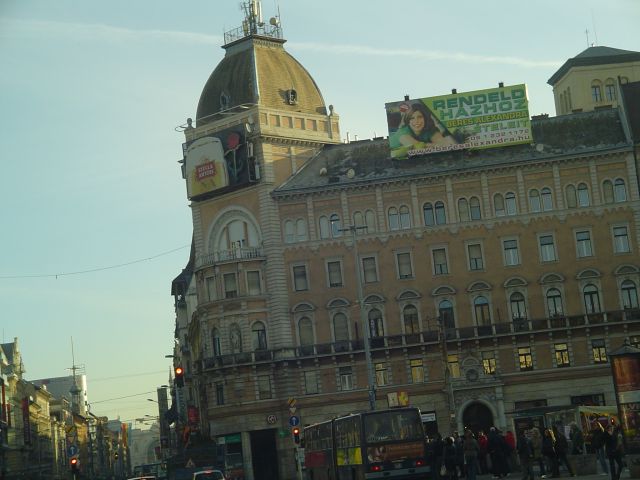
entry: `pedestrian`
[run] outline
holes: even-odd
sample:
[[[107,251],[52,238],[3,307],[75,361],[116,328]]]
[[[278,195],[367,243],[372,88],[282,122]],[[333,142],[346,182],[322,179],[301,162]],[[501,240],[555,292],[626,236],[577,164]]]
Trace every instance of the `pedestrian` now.
[[[454,431],[453,434],[454,443],[455,451],[455,461],[457,473],[458,478],[462,478],[465,476],[464,463],[464,456],[463,439],[459,435],[458,431]]]
[[[518,436],[516,449],[522,470],[522,475],[521,480],[534,480],[533,466],[534,456],[533,446],[531,441],[527,436],[527,431],[523,430]]]
[[[611,480],[619,480],[623,465],[622,457],[624,453],[624,448],[622,435],[620,429],[612,424],[609,424],[604,434],[604,440],[606,453],[609,461],[610,476]]]
[[[594,452],[602,470],[602,475],[609,475],[609,470],[606,459],[605,446],[605,431],[600,421],[596,419],[593,427],[590,432],[591,436],[591,447]]]
[[[568,461],[567,456],[569,445],[564,433],[560,432],[555,424],[552,428],[553,433],[556,440],[555,448],[556,454],[556,460],[558,467],[558,475],[560,465],[562,464],[566,467],[568,472],[570,476],[575,476],[575,475]]]
[[[556,455],[555,446],[556,441],[552,430],[547,428],[543,431],[542,442],[542,453],[546,461],[547,470],[551,473],[551,477],[555,478],[559,476],[559,472]]]
[[[538,464],[540,476],[545,478],[546,474],[546,470],[544,460],[542,453],[542,436],[539,429],[536,427],[531,428],[531,441],[533,449],[533,457],[534,463]]]
[[[578,455],[584,453],[584,437],[582,432],[575,422],[572,422],[570,426],[570,436],[572,447],[571,451],[572,455]]]
[[[444,468],[441,472],[441,478],[445,478],[448,480],[458,480],[457,472],[456,457],[456,452],[453,437],[446,437],[444,440],[442,464]]]
[[[440,474],[441,468],[443,465],[443,449],[444,445],[442,437],[440,433],[436,432],[433,439],[431,443],[432,445],[433,461],[434,469],[432,470],[436,479],[437,480],[441,479]]]
[[[476,480],[478,469],[478,457],[480,449],[479,445],[473,433],[470,429],[465,429],[463,445],[465,469],[467,480]]]
[[[517,465],[516,458],[516,438],[512,431],[508,430],[504,436],[505,442],[508,448],[506,454],[507,463],[509,467],[509,471],[513,471]]]
[[[503,436],[500,433],[495,427],[491,427],[488,437],[488,449],[491,462],[493,477],[498,478],[506,477],[509,472],[505,456],[505,453],[508,448]]]
[[[480,473],[483,475],[490,473],[487,462],[488,448],[488,438],[484,431],[480,430],[478,433],[478,437],[477,439],[479,446],[479,463]]]

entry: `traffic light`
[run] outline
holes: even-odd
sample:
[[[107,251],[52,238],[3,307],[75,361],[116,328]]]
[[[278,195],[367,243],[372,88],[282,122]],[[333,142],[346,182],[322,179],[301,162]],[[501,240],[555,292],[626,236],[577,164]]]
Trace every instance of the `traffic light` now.
[[[119,454],[117,450],[114,454],[114,459],[117,460],[118,460],[119,456]]]
[[[178,387],[183,387],[184,385],[184,369],[180,366],[176,366],[174,370],[175,374],[175,385]]]
[[[293,427],[292,430],[293,439],[295,443],[296,444],[300,444],[300,428],[298,427]]]
[[[79,472],[79,465],[78,458],[76,457],[74,457],[70,459],[70,464],[71,472],[74,474]]]

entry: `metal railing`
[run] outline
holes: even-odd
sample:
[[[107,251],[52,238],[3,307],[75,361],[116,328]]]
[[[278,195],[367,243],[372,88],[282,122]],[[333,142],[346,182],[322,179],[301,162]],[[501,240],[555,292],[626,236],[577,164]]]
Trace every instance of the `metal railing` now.
[[[210,254],[203,255],[198,257],[196,263],[196,267],[198,268],[206,266],[212,266],[218,263],[231,261],[244,260],[249,260],[262,258],[264,256],[262,247],[238,247],[232,249],[216,251]]]

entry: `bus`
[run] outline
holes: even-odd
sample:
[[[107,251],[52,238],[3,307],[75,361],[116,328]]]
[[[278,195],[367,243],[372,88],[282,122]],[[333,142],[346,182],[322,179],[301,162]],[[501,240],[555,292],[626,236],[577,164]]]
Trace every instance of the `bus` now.
[[[424,432],[420,412],[417,408],[396,408],[352,414],[305,427],[304,434],[305,469],[309,480],[371,480],[381,478],[392,478],[396,480],[425,479],[431,476],[430,463],[426,453]]]

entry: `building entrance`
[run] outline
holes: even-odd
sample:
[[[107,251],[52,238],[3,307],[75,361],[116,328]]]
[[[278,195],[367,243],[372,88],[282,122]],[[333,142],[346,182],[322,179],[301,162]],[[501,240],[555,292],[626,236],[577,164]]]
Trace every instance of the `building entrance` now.
[[[255,479],[264,480],[279,480],[278,463],[277,459],[278,455],[276,447],[276,429],[269,429],[271,430],[250,431],[253,470]]]
[[[489,431],[490,427],[494,426],[494,421],[493,416],[489,408],[481,402],[474,402],[466,408],[463,414],[463,427],[471,429],[476,435],[481,429],[486,433]]]

